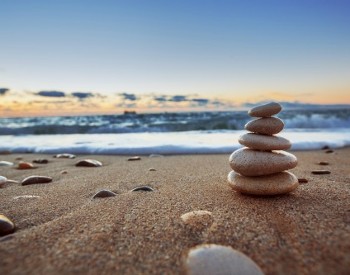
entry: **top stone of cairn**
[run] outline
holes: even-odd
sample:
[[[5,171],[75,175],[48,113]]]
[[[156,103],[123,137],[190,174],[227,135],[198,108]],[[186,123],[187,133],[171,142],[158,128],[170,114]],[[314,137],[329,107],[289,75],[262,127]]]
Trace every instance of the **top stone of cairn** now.
[[[274,102],[271,102],[269,103],[255,107],[250,110],[249,110],[248,114],[253,117],[270,117],[278,113],[282,110],[282,106],[278,103]]]

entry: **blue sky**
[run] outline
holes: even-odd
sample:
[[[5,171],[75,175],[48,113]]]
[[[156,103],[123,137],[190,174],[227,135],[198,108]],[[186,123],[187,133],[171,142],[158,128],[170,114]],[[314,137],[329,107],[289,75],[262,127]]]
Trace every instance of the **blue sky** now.
[[[0,47],[0,87],[21,91],[57,90],[67,92],[87,91],[108,94],[125,92],[139,94],[183,95],[218,96],[225,99],[240,102],[268,99],[298,100],[308,102],[335,103],[334,94],[339,98],[339,103],[350,102],[350,15],[350,1],[297,0],[263,1],[209,1],[205,0],[159,1],[56,0],[36,1],[0,0],[0,34],[2,39]]]

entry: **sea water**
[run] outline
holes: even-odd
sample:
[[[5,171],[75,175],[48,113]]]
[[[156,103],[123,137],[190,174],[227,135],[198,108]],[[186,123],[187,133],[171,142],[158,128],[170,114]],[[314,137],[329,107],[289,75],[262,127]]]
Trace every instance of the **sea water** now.
[[[17,118],[0,118],[0,151],[10,151],[16,153],[55,153],[94,154],[194,154],[229,153],[242,146],[238,143],[238,137],[244,133],[244,125],[251,119],[245,110],[235,112],[207,112],[185,113],[136,114],[124,115],[47,117]],[[332,148],[341,148],[350,145],[350,108],[344,108],[326,109],[319,108],[315,109],[285,110],[278,115],[285,122],[285,128],[279,135],[290,140],[293,145],[291,150],[311,150],[318,149],[328,146]]]

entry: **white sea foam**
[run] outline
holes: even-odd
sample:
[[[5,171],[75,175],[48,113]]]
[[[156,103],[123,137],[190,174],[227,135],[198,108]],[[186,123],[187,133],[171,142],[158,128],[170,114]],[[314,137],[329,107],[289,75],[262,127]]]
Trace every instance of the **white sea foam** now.
[[[15,153],[24,153],[28,152],[37,153],[52,153],[52,154],[65,152],[77,154],[123,154],[127,155],[136,154],[199,154],[222,153],[229,153],[242,146],[238,143],[238,137],[246,131],[220,130],[214,131],[198,131],[176,132],[150,133],[97,134],[44,135],[0,136],[0,151],[9,150]],[[312,150],[319,149],[327,145],[332,148],[338,148],[350,146],[350,129],[339,128],[331,130],[297,129],[286,129],[280,135],[289,139],[293,143],[292,150]]]

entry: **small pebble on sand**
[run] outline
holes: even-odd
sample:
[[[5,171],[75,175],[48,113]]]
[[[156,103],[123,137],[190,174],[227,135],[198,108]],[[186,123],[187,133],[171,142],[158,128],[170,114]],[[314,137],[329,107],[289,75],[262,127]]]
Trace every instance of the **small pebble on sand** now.
[[[18,167],[16,168],[20,169],[24,169],[22,170],[27,169],[32,169],[36,168],[32,163],[26,162],[22,162],[22,161],[18,163]]]
[[[0,166],[13,166],[14,164],[14,163],[6,161],[0,161]]]
[[[21,182],[21,185],[25,185],[38,184],[48,183],[52,181],[52,177],[42,176],[33,175],[26,178]]]
[[[149,168],[149,171],[156,171],[156,169],[154,168]]]
[[[313,170],[312,173],[313,174],[321,175],[322,174],[330,174],[331,172],[327,170]]]
[[[13,198],[14,200],[27,199],[36,199],[40,198],[40,196],[34,195],[22,195],[20,196],[16,196]]]
[[[192,229],[199,230],[203,230],[208,227],[213,223],[214,219],[212,213],[208,211],[204,210],[199,210],[195,211],[192,211],[184,214],[180,217],[184,224]]]
[[[331,150],[326,150],[325,153],[333,153],[335,151]]]
[[[325,165],[323,166],[328,165],[329,165],[329,162],[323,161],[321,161],[317,164],[321,165]]]
[[[63,174],[68,174],[68,171],[64,170],[59,173]]]
[[[134,161],[141,160],[141,157],[137,156],[133,156],[133,157],[128,158],[128,161]]]
[[[65,158],[72,159],[76,158],[76,156],[72,154],[64,153],[62,154],[58,154],[53,157],[56,158]]]
[[[0,236],[3,236],[14,232],[15,228],[15,226],[13,222],[8,218],[4,215],[0,214]]]
[[[109,190],[101,190],[97,192],[93,197],[93,199],[98,198],[103,198],[116,196],[117,194]]]
[[[135,188],[134,188],[130,191],[133,192],[139,191],[143,191],[150,192],[155,190],[151,187],[149,186],[140,186]]]
[[[46,159],[37,159],[33,160],[33,163],[42,164],[47,164],[48,162],[48,160]]]
[[[298,178],[298,182],[301,183],[308,183],[308,180],[305,178]]]
[[[262,275],[263,273],[259,266],[254,261],[244,254],[228,246],[225,246],[213,244],[203,244],[190,249],[184,263],[187,273],[193,275],[217,275],[221,274],[240,275]]]
[[[102,165],[102,163],[96,160],[92,159],[84,159],[86,160],[82,160],[78,162],[77,162],[75,166],[80,167],[101,167]]]
[[[0,176],[0,187],[1,187],[7,182],[7,178],[3,176]]]

